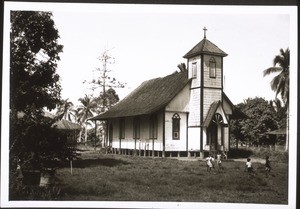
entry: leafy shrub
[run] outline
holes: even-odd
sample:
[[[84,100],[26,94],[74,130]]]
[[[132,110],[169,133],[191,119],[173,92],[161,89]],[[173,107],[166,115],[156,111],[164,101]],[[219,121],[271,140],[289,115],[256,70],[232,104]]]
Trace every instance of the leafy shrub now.
[[[268,148],[255,148],[251,147],[249,148],[231,149],[227,156],[230,158],[247,158],[251,156],[252,157],[256,158],[260,158],[264,159],[267,155],[268,156],[271,158],[271,161],[282,162],[287,163],[288,161],[288,152],[284,151],[276,150],[272,150]]]
[[[228,152],[228,157],[231,158],[245,158],[249,157],[254,153],[250,150],[244,149],[231,149],[229,153]]]

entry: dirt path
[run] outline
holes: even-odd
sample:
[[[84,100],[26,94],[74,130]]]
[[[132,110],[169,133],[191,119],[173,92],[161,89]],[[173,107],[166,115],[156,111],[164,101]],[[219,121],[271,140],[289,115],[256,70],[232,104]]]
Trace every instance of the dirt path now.
[[[251,161],[254,163],[263,163],[261,164],[265,163],[265,159],[259,158],[251,158]],[[237,159],[231,159],[234,161],[246,162],[247,159],[245,158],[241,158]]]
[[[173,159],[177,159],[183,161],[205,161],[205,159],[202,159],[198,157],[197,158],[187,157],[182,157],[178,158],[174,157]],[[259,158],[251,158],[251,161],[254,163],[259,163],[263,164],[265,163],[265,159]],[[238,158],[236,159],[228,159],[230,160],[242,162],[245,162],[245,164],[247,159],[245,158]]]

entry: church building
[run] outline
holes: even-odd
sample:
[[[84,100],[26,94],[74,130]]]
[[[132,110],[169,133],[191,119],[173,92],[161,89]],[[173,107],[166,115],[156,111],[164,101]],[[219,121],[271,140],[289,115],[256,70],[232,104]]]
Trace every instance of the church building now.
[[[127,154],[133,154],[145,156],[193,156],[204,157],[210,152],[222,151],[226,152],[230,149],[229,130],[230,119],[246,116],[236,108],[223,91],[223,59],[227,54],[206,38],[206,29],[204,29],[204,38],[183,56],[187,62],[187,71],[177,72],[167,76],[153,79],[144,82],[126,97],[114,106],[104,113],[90,119],[106,121],[106,130],[107,145],[111,146],[114,153]]]

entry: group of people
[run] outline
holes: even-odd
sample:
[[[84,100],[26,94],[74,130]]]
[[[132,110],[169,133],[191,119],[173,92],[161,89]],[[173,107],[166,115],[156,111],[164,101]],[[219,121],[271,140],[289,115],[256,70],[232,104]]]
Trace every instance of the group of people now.
[[[250,176],[254,174],[252,163],[250,158],[247,158],[246,167],[248,175],[248,178],[250,178]],[[265,168],[266,176],[268,177],[271,170],[271,162],[268,155],[267,157],[266,155],[265,162]]]
[[[222,165],[222,159],[227,157],[225,153],[219,151],[216,156],[216,160],[218,172],[219,172],[225,169],[224,168]],[[212,153],[209,153],[209,155],[206,159],[207,171],[210,173],[215,167],[215,159]],[[247,157],[246,168],[248,174],[248,178],[250,178],[250,176],[254,174],[254,172],[251,160],[252,159],[248,158]],[[265,162],[265,166],[266,176],[268,177],[271,170],[271,162],[268,155],[267,157],[266,155]]]
[[[218,152],[216,156],[216,162],[217,160],[216,164],[217,162],[218,172],[219,172],[225,169],[224,168],[222,165],[222,158],[227,158],[226,154],[223,152]],[[213,167],[214,169],[215,167],[215,160],[212,154],[210,153],[208,157],[206,158],[207,170],[210,173]]]

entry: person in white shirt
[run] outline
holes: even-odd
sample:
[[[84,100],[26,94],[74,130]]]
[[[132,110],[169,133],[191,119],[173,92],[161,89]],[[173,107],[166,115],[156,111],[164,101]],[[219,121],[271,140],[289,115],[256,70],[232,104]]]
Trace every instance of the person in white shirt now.
[[[218,151],[217,158],[218,172],[220,172],[220,170],[223,170],[222,162],[221,157],[222,159],[222,154],[219,152]]]
[[[251,159],[249,158],[247,158],[246,167],[248,175],[248,179],[253,172],[253,169]]]
[[[214,167],[214,159],[210,153],[209,156],[206,158],[207,170],[210,174],[212,168]]]

